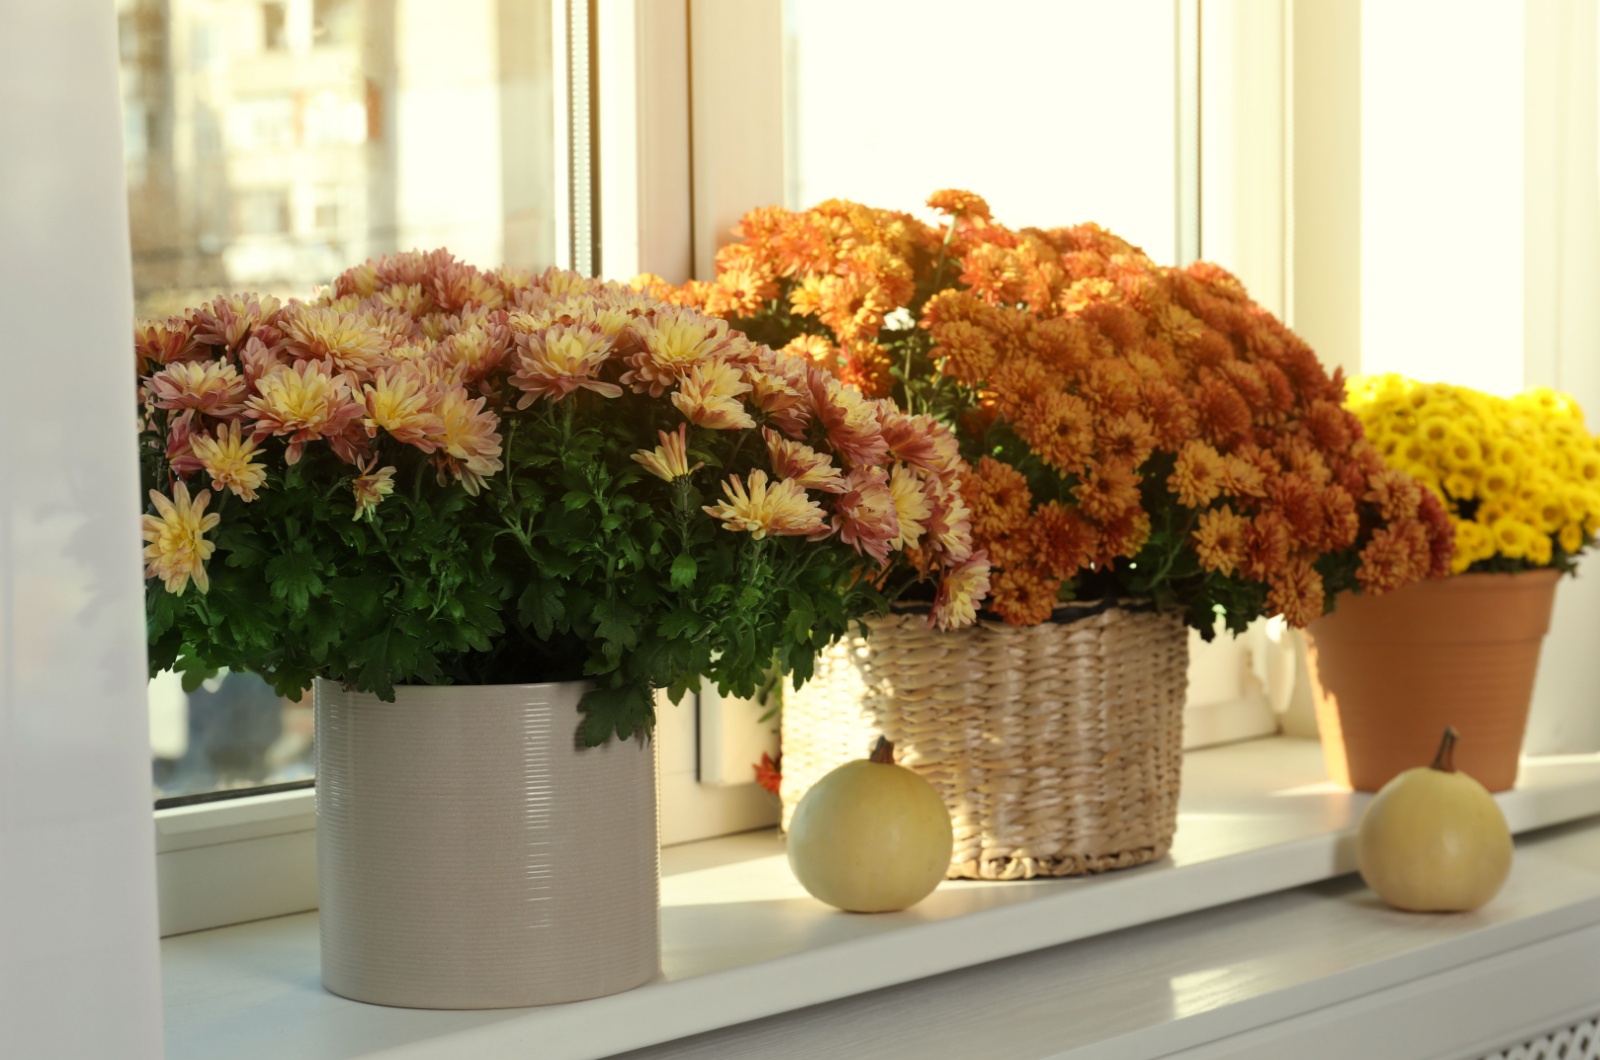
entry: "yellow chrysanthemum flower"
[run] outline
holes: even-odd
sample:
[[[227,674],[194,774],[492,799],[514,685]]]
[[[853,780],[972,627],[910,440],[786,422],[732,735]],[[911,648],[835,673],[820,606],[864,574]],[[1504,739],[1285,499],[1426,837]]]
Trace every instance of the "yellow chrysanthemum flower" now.
[[[159,514],[142,516],[142,535],[147,544],[143,554],[147,564],[145,576],[160,578],[168,592],[183,595],[191,579],[202,594],[208,591],[210,582],[204,565],[215,549],[215,543],[205,540],[204,534],[217,525],[221,518],[217,513],[205,514],[211,491],[202,491],[192,500],[185,484],[177,482],[171,499],[154,490],[148,495]]]

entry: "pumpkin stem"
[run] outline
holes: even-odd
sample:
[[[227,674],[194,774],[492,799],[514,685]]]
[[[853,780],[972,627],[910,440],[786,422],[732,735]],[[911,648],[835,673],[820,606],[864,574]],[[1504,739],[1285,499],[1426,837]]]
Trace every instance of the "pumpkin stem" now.
[[[870,755],[870,761],[881,764],[895,764],[894,755],[894,745],[885,737],[880,735]]]
[[[1448,726],[1445,730],[1435,757],[1430,768],[1444,772],[1451,773],[1456,772],[1453,760],[1454,749],[1458,739],[1458,731],[1452,726]]]

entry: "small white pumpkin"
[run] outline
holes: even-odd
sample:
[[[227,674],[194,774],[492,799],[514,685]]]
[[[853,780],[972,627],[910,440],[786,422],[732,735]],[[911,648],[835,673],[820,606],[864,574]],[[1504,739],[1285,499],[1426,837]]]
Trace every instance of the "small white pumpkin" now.
[[[1514,847],[1505,817],[1487,790],[1475,778],[1453,770],[1453,749],[1459,735],[1453,727],[1447,728],[1432,766],[1408,769],[1387,782],[1369,804],[1360,824],[1357,845],[1358,868],[1363,879],[1388,904],[1402,910],[1422,912],[1468,911],[1481,907],[1496,895],[1509,875]]]
[[[796,877],[812,896],[845,911],[869,913],[902,910],[925,898],[947,874],[953,847],[953,830],[948,810],[936,790],[923,777],[893,762],[893,745],[881,737],[870,758],[849,762],[828,773],[802,797],[791,819],[787,844],[788,861]]]

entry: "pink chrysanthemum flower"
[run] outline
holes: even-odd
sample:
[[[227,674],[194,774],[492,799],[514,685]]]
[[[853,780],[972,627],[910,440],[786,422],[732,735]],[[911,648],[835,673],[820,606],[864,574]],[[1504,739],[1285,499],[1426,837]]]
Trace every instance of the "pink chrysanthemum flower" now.
[[[688,462],[687,451],[687,424],[680,424],[676,432],[670,434],[664,431],[657,431],[661,444],[652,450],[640,449],[631,456],[652,474],[668,482],[685,477],[704,466],[704,462],[697,462],[691,467]]]
[[[257,421],[256,436],[275,435],[289,438],[285,459],[291,466],[299,461],[305,442],[328,439],[342,459],[355,463],[355,448],[343,434],[360,419],[365,408],[352,399],[349,381],[344,376],[331,374],[323,362],[300,360],[292,366],[281,366],[262,376],[257,383],[257,396],[247,401],[245,415]]]
[[[842,494],[846,489],[843,475],[832,463],[830,457],[800,442],[790,440],[767,428],[762,429],[774,475],[781,479],[792,479],[804,487]]]
[[[622,387],[594,378],[612,356],[613,344],[598,327],[557,325],[543,330],[517,336],[518,369],[510,381],[525,393],[518,401],[517,408],[526,408],[537,396],[561,400],[580,388],[590,390],[610,399],[622,395]]]
[[[857,552],[871,556],[881,564],[886,564],[891,545],[900,535],[897,513],[886,472],[880,467],[854,467],[846,481],[847,490],[835,502],[832,524],[842,541],[853,546]]]
[[[714,360],[691,367],[670,400],[692,422],[701,427],[720,430],[749,429],[756,426],[738,396],[750,391],[750,385],[744,381],[738,367],[724,361]]]
[[[799,368],[797,363],[782,364],[769,350],[762,348],[757,361],[741,366],[745,380],[751,387],[751,403],[769,417],[786,435],[796,439],[803,438],[812,414],[808,399],[802,391],[805,381],[803,371],[786,372],[784,368]]]
[[[168,592],[183,595],[191,579],[202,594],[209,590],[209,581],[205,565],[216,546],[203,536],[221,520],[216,513],[204,514],[211,494],[203,490],[192,502],[186,485],[177,482],[171,500],[154,489],[148,494],[159,514],[142,516],[142,535],[147,544],[143,554],[147,563],[145,577],[161,579]]]
[[[649,392],[652,397],[658,397],[674,384],[686,378],[692,369],[720,356],[729,344],[727,322],[688,308],[669,307],[657,309],[653,315],[636,319],[628,329],[640,350],[628,359],[632,369],[621,378],[637,392]]]
[[[461,378],[476,383],[492,372],[506,356],[511,341],[508,329],[503,325],[473,325],[448,337],[436,347],[434,356],[450,366],[459,368]]]
[[[220,297],[203,304],[191,314],[194,338],[199,343],[224,347],[229,350],[235,350],[261,325],[279,311],[281,304],[277,297],[248,294],[239,294]]]
[[[864,398],[856,388],[843,386],[827,372],[813,368],[808,371],[808,389],[815,415],[826,431],[830,445],[851,466],[879,464],[886,456],[889,450],[879,425],[875,406]]]
[[[929,625],[941,629],[952,629],[970,625],[975,622],[977,608],[989,591],[991,569],[987,552],[979,549],[965,561],[948,571],[941,582],[929,615]]]
[[[394,486],[393,479],[398,469],[391,465],[373,470],[377,458],[373,456],[360,467],[362,474],[352,480],[352,490],[355,500],[355,511],[352,520],[359,520],[365,517],[370,521],[374,516],[377,507],[382,500],[393,492]]]
[[[217,417],[233,416],[240,411],[247,384],[232,364],[222,361],[187,361],[173,364],[149,379],[147,390],[152,405],[169,410],[191,409]]]
[[[219,490],[226,488],[247,502],[253,501],[266,478],[266,466],[251,460],[258,448],[254,436],[242,436],[239,423],[235,421],[220,426],[215,437],[195,434],[190,443],[193,453],[211,479],[213,488]]]
[[[438,446],[437,438],[443,431],[443,424],[432,408],[437,392],[421,375],[402,368],[380,370],[372,382],[363,387],[367,417],[362,421],[368,437],[374,437],[380,428],[398,441],[412,445],[426,453],[432,453]]]
[[[767,536],[809,536],[827,533],[820,506],[809,498],[804,488],[791,480],[782,480],[770,485],[767,474],[759,468],[750,472],[748,493],[739,475],[732,475],[723,483],[724,503],[702,508],[706,513],[722,520],[726,529],[749,532],[753,539],[759,540]]]
[[[202,470],[203,465],[193,449],[192,442],[196,434],[193,421],[196,413],[191,410],[180,413],[169,422],[167,428],[166,460],[173,473],[181,477]]]
[[[477,495],[487,477],[499,471],[503,465],[500,459],[502,449],[500,436],[497,432],[499,420],[492,412],[484,411],[487,398],[469,399],[465,390],[459,387],[443,392],[435,408],[443,427],[438,437],[441,452],[437,455],[443,469],[458,478],[469,494]]]
[[[948,566],[964,563],[974,554],[971,545],[971,519],[970,512],[959,490],[936,476],[923,479],[923,486],[930,510],[921,547]]]
[[[938,471],[938,453],[935,446],[934,421],[929,417],[912,417],[900,411],[891,400],[877,400],[875,404],[879,426],[890,455],[899,460],[925,471],[934,472]]]
[[[134,333],[136,360],[139,371],[142,375],[150,364],[165,365],[204,356],[203,352],[195,342],[189,327],[180,320],[170,319],[165,322],[142,320],[137,322]]]
[[[297,359],[311,359],[325,362],[336,371],[353,373],[363,380],[377,365],[388,346],[384,334],[359,315],[342,313],[332,308],[292,303],[280,315],[280,324],[285,334],[289,354]]]

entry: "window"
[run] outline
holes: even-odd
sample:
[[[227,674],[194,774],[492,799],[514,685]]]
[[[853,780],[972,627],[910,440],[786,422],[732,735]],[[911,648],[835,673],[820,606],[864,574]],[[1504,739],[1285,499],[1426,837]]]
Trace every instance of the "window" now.
[[[452,4],[362,5],[349,0],[119,0],[119,39],[137,314],[159,317],[234,290],[301,298],[351,264],[386,252],[443,245],[470,262],[542,268],[556,262],[556,163],[552,0],[513,0],[464,8]],[[309,702],[283,701],[250,675],[224,674],[185,694],[175,677],[155,680],[150,691],[153,788],[157,798],[171,799],[306,780],[312,772]]]

